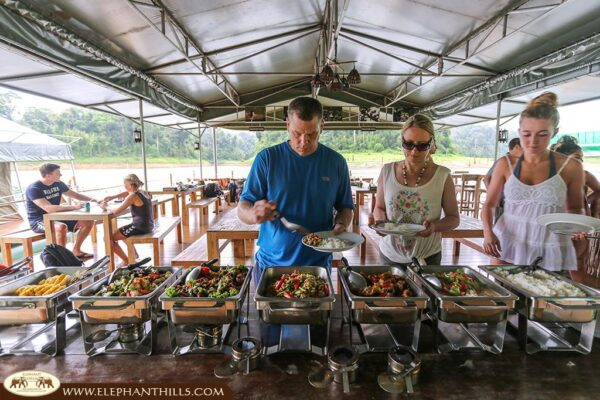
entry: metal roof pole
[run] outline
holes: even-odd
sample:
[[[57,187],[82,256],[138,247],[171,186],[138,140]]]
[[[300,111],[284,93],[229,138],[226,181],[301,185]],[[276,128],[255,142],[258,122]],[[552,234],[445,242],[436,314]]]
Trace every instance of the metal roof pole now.
[[[19,175],[19,171],[17,165],[18,164],[14,161],[13,160],[13,164],[15,171],[17,180],[21,196],[21,200],[24,201],[25,199],[24,193],[23,192],[21,183]],[[14,199],[14,196],[13,197]]]
[[[498,97],[497,110],[496,121],[495,138],[495,142],[494,159],[495,161],[498,157],[499,137],[500,122],[501,112],[502,97]]]
[[[139,116],[141,129],[142,141],[142,153],[143,165],[144,181],[146,185],[147,190],[149,190],[149,184],[147,174],[146,151],[146,140],[144,126],[143,102],[140,97],[139,102]]]
[[[200,175],[200,179],[203,180],[203,176],[202,159],[202,137],[205,131],[201,129],[201,124],[202,123],[198,122],[199,143],[199,161]]]
[[[215,179],[219,178],[218,177],[217,170],[217,154],[216,135],[216,127],[214,127],[212,128],[213,140],[213,156],[215,175]]]

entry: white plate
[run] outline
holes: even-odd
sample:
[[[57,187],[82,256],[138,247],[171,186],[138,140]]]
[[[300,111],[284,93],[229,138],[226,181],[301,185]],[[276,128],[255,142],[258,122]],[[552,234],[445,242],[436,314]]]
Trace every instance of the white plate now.
[[[363,243],[365,239],[360,235],[355,233],[349,232],[344,232],[335,236],[333,236],[331,231],[323,231],[314,233],[322,239],[327,239],[331,237],[334,237],[348,242],[348,245],[340,248],[322,247],[309,245],[304,242],[304,237],[301,242],[306,246],[310,247],[318,251],[331,253],[336,252],[340,252],[344,251],[349,250]]]
[[[564,234],[569,234],[583,232],[587,233],[600,230],[600,219],[598,219],[588,216],[576,214],[562,213],[553,213],[539,216],[537,219],[538,224],[542,225],[552,232]]]
[[[370,225],[368,226],[379,233],[384,234],[406,236],[415,236],[419,232],[425,229],[424,225],[406,223],[380,222],[376,224]]]

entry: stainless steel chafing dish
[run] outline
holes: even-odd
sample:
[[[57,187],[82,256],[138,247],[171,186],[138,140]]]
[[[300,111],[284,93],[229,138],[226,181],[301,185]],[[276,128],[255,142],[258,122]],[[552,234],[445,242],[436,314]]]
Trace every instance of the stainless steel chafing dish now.
[[[28,265],[31,261],[33,257],[30,256],[10,266],[4,270],[0,270],[0,285],[2,285],[13,280],[17,279],[29,274],[31,270]]]
[[[74,309],[79,310],[83,321],[88,324],[139,324],[151,319],[152,315],[152,310],[163,290],[174,282],[181,272],[181,268],[167,267],[155,267],[156,270],[162,273],[170,272],[173,274],[159,285],[155,290],[148,294],[132,297],[105,297],[95,295],[102,287],[108,283],[109,276],[105,278],[69,297]],[[127,273],[125,267],[122,273]],[[121,274],[117,273],[116,278]]]
[[[595,290],[584,285],[574,282],[559,274],[544,270],[547,273],[564,282],[566,282],[578,288],[584,292],[586,296],[571,296],[567,297],[547,296],[539,296],[526,289],[521,287],[510,281],[498,273],[498,271],[508,271],[516,273],[522,270],[524,273],[529,267],[524,266],[506,265],[499,266],[491,265],[478,267],[491,276],[494,280],[518,295],[517,310],[530,320],[541,322],[561,322],[586,323],[595,320],[598,315],[598,311],[600,308],[600,291]]]
[[[169,316],[170,321],[176,325],[189,324],[199,324],[216,325],[229,324],[235,321],[238,317],[242,305],[247,295],[252,274],[252,267],[248,267],[247,275],[238,294],[235,296],[221,299],[206,297],[169,297],[163,293],[160,297],[160,301],[162,305],[162,309],[167,311]],[[184,284],[186,275],[182,277],[170,286]]]
[[[488,279],[467,266],[423,266],[423,273],[428,274],[434,274],[438,272],[451,272],[462,268],[465,273],[477,280],[483,287],[484,293],[478,296],[455,296],[443,293],[437,290],[413,269],[409,267],[408,274],[409,278],[413,279],[417,285],[429,293],[431,300],[430,307],[437,319],[450,323],[491,323],[506,320],[509,311],[515,307],[517,297],[504,288]]]
[[[359,323],[376,324],[395,324],[412,323],[421,319],[422,313],[426,309],[429,298],[423,290],[410,279],[408,279],[404,270],[396,266],[356,266],[351,269],[358,273],[375,274],[379,274],[387,272],[404,277],[414,295],[410,297],[374,297],[355,295],[350,289],[348,281],[348,272],[346,268],[342,268],[338,276],[341,281],[347,299],[348,299],[353,316],[354,321]]]
[[[329,271],[323,267],[318,267],[310,266],[308,267],[272,267],[265,269],[258,284],[255,299],[260,318],[265,322],[269,324],[280,324],[293,325],[297,324],[320,325],[327,324],[335,299]],[[277,280],[284,274],[289,274],[295,271],[302,273],[311,273],[325,280],[329,286],[330,291],[329,295],[321,298],[291,299],[280,297],[271,297],[267,296],[268,285],[275,280]]]
[[[86,287],[93,281],[100,278],[106,274],[107,259],[102,263],[94,266],[93,270],[65,288],[57,292],[43,296],[16,296],[16,290],[23,286],[36,284],[42,280],[61,274],[73,275],[84,272],[88,268],[78,267],[58,267],[48,268],[25,276],[7,283],[0,287],[0,325],[33,324],[42,324],[54,321],[61,312],[68,312],[72,309],[70,304],[67,300],[70,295]]]

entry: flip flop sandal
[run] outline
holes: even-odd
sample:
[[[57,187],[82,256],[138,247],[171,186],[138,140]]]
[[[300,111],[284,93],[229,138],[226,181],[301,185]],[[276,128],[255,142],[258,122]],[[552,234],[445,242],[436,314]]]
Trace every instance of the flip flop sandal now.
[[[94,256],[93,254],[85,253],[85,252],[75,256],[77,257],[77,258],[83,261],[83,260],[87,260],[95,257]]]

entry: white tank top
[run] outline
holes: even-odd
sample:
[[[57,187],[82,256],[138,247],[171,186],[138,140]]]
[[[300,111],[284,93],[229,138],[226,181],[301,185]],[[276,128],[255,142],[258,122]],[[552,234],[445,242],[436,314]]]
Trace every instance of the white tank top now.
[[[440,219],[442,211],[442,197],[445,183],[450,173],[449,169],[438,165],[432,178],[423,185],[415,187],[400,184],[396,178],[394,171],[394,163],[387,163],[382,169],[387,220],[395,222],[422,224],[426,220],[430,221]],[[396,235],[385,236],[380,242],[380,251],[389,259],[398,263],[411,263],[411,257],[426,258],[441,251],[441,235],[438,231],[425,238],[405,239]]]

